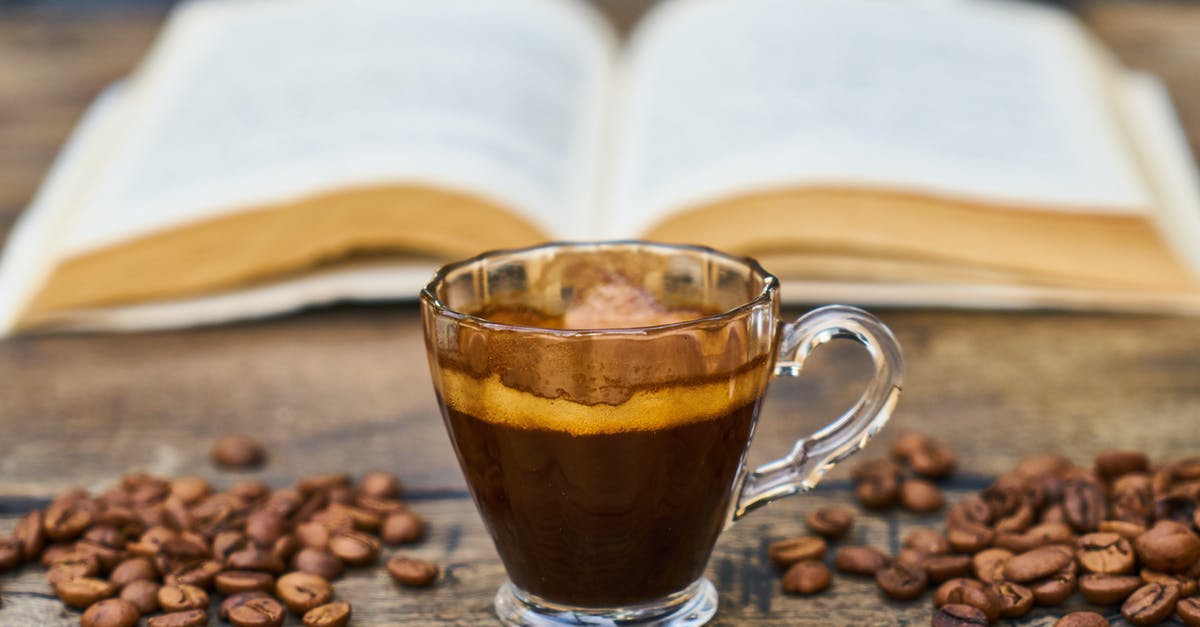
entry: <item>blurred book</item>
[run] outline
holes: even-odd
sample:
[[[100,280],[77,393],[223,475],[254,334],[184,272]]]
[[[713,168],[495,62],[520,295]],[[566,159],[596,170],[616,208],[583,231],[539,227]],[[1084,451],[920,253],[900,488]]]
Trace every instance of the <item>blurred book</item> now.
[[[980,0],[673,0],[655,9],[623,43],[586,3],[562,1],[198,0],[177,10],[137,72],[100,98],[82,120],[9,240],[0,269],[0,329],[131,329],[180,326],[273,314],[330,301],[412,299],[439,263],[490,249],[557,239],[643,238],[698,243],[758,258],[783,280],[786,301],[868,304],[1200,313],[1200,190],[1191,156],[1163,90],[1151,77],[1128,73],[1066,12],[1031,4]]]

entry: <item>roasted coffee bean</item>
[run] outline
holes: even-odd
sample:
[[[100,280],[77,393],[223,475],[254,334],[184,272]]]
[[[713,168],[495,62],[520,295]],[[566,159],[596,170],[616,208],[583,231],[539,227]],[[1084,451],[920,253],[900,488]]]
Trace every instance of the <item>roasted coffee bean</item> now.
[[[164,577],[164,583],[170,585],[191,585],[206,589],[211,588],[214,578],[222,569],[222,564],[214,560],[204,560],[186,563],[179,566],[174,569]]]
[[[788,568],[782,579],[782,591],[792,594],[810,595],[825,590],[830,585],[832,577],[830,570],[819,559],[806,559],[794,563]],[[391,565],[389,561],[389,572],[391,572]]]
[[[1023,585],[1010,582],[995,582],[989,588],[998,600],[1000,616],[1011,618],[1017,618],[1025,615],[1032,609],[1034,602],[1033,592]]]
[[[1021,533],[1004,532],[996,534],[994,541],[995,547],[1008,549],[1016,553],[1023,553],[1048,544],[1066,544],[1075,542],[1076,537],[1071,527],[1064,523],[1049,522],[1037,525]]]
[[[1145,532],[1148,529],[1142,524],[1124,521],[1112,520],[1105,520],[1099,524],[1098,531],[1102,532],[1115,533],[1132,542],[1138,536]]]
[[[1175,586],[1179,588],[1181,597],[1191,596],[1197,592],[1197,583],[1195,579],[1178,575],[1161,573],[1147,569],[1142,569],[1139,575],[1139,577],[1143,583],[1160,583],[1166,586]]]
[[[1176,586],[1167,586],[1157,583],[1152,583],[1144,586],[1135,591],[1124,603],[1121,608],[1122,615],[1130,622],[1137,626],[1152,625],[1163,621],[1173,613],[1180,595],[1179,590]]]
[[[52,541],[60,542],[73,540],[79,537],[92,522],[92,507],[90,501],[72,499],[65,501],[56,501],[49,506],[44,514],[43,525],[46,537]]]
[[[1042,606],[1054,606],[1062,604],[1071,594],[1075,587],[1075,581],[1073,577],[1065,577],[1054,576],[1049,578],[1029,583],[1028,586],[1033,596],[1035,604]]]
[[[991,583],[1004,580],[1004,568],[1006,563],[1014,557],[1014,553],[1005,549],[994,548],[981,551],[970,558],[972,571],[976,578],[985,583]]]
[[[1143,472],[1148,468],[1149,460],[1145,453],[1127,450],[1109,450],[1101,453],[1095,458],[1095,472],[1103,480],[1110,481],[1128,473]]]
[[[1143,564],[1152,570],[1169,573],[1184,572],[1200,559],[1200,538],[1188,528],[1160,521],[1152,528],[1135,539],[1134,544],[1137,554]]]
[[[212,461],[219,466],[232,469],[242,469],[254,467],[261,465],[266,457],[265,449],[258,441],[247,435],[235,434],[221,437],[214,444],[210,453]]]
[[[17,540],[0,538],[0,573],[14,569],[23,562],[22,548]]]
[[[200,477],[190,476],[175,478],[170,483],[170,494],[178,498],[184,503],[190,505],[197,503],[211,492],[211,484],[206,480]]]
[[[226,595],[257,590],[269,593],[273,591],[275,582],[274,577],[268,573],[256,571],[226,571],[215,575],[214,584],[217,590]]]
[[[166,585],[159,589],[157,597],[160,607],[167,612],[174,612],[192,609],[208,608],[209,600],[208,595],[203,589],[196,586],[183,584],[184,585]]]
[[[974,553],[982,550],[991,545],[996,535],[993,530],[980,524],[967,523],[949,527],[946,533],[946,537],[949,544],[954,551],[962,553]]]
[[[1189,627],[1200,627],[1200,597],[1191,597],[1179,600],[1176,607],[1177,616]]]
[[[387,570],[392,579],[402,585],[409,587],[428,587],[436,581],[439,571],[437,564],[405,556],[397,553],[387,563]]]
[[[271,598],[271,595],[260,591],[252,591],[246,592],[236,593],[229,596],[221,603],[218,609],[218,615],[220,619],[228,621],[230,612],[235,608],[243,604],[252,599],[261,598]]]
[[[104,599],[88,607],[82,616],[80,623],[81,627],[135,627],[140,617],[140,613],[134,605],[121,599]]]
[[[83,533],[83,538],[96,544],[116,549],[124,549],[127,540],[125,534],[112,525],[95,524]]]
[[[1110,622],[1105,618],[1099,614],[1088,611],[1076,611],[1064,616],[1054,623],[1054,627],[1110,627]]]
[[[952,595],[961,594],[954,591],[961,587],[967,587],[982,591],[984,591],[988,588],[987,584],[971,578],[962,577],[949,580],[941,584],[935,591],[933,595],[933,602],[935,607],[939,607],[950,603],[950,599]]]
[[[380,535],[383,541],[390,545],[406,544],[420,540],[424,534],[424,522],[418,515],[405,511],[389,514],[385,519],[380,530]]]
[[[92,577],[80,577],[56,582],[54,586],[56,594],[62,602],[72,608],[83,609],[100,600],[114,596],[118,588],[110,582]]]
[[[1175,462],[1171,467],[1172,475],[1175,481],[1188,481],[1200,479],[1200,457],[1195,457]]]
[[[1076,558],[1081,567],[1089,572],[1108,574],[1122,574],[1132,571],[1137,560],[1130,542],[1117,534],[1105,532],[1095,532],[1082,536],[1077,543]]]
[[[889,450],[891,455],[898,460],[907,463],[910,458],[928,445],[929,436],[919,432],[911,431],[907,431],[900,434],[892,444]]]
[[[298,540],[291,534],[287,534],[279,537],[272,546],[271,550],[272,554],[279,558],[285,564],[293,557],[300,547]]]
[[[921,513],[926,513],[940,510],[944,505],[944,497],[941,491],[931,482],[921,479],[908,479],[901,484],[900,493],[900,503],[902,507],[910,511]]]
[[[40,563],[47,568],[51,567],[53,563],[68,554],[75,552],[75,544],[51,544],[44,548],[39,559]],[[15,539],[10,540],[15,543],[20,549],[20,546]]]
[[[950,545],[943,533],[927,528],[916,528],[906,534],[901,545],[905,548],[911,548],[930,555],[938,555],[950,552]]]
[[[119,587],[123,587],[132,581],[141,580],[148,580],[153,581],[157,579],[158,573],[153,563],[149,559],[140,557],[132,557],[118,564],[112,571],[109,577],[110,581]]]
[[[75,543],[74,548],[75,552],[93,555],[99,562],[102,571],[106,572],[110,571],[126,557],[125,552],[87,540],[81,540]]]
[[[248,539],[263,547],[272,546],[276,540],[288,531],[288,526],[284,517],[277,513],[269,510],[260,510],[248,515],[245,524],[245,533]]]
[[[932,620],[933,627],[964,627],[985,626],[990,622],[983,611],[973,606],[960,604],[950,604],[942,607],[935,611]]]
[[[234,484],[227,492],[227,494],[246,503],[251,503],[263,498],[269,494],[270,490],[268,486],[263,482],[259,480],[243,480]]]
[[[881,552],[873,547],[865,546],[846,546],[838,549],[835,554],[834,563],[837,570],[844,573],[863,576],[872,576],[887,563],[887,557]]]
[[[395,475],[381,470],[372,470],[363,475],[358,484],[358,490],[362,493],[376,498],[389,499],[398,497],[401,492],[401,484]]]
[[[1034,523],[1036,518],[1034,508],[1027,503],[1022,502],[1017,509],[1010,514],[996,521],[994,527],[998,532],[1007,533],[1020,533],[1025,531],[1031,527]]]
[[[809,512],[804,519],[805,524],[811,532],[828,540],[835,540],[844,536],[852,526],[855,518],[853,512],[841,507],[826,507]]]
[[[938,600],[944,601],[943,605],[968,605],[982,611],[989,622],[996,620],[999,616],[1000,610],[1000,602],[998,598],[990,587],[957,586],[949,589],[943,596],[935,600],[935,607],[939,606]]]
[[[1064,482],[1063,487],[1063,504],[1067,521],[1075,530],[1083,533],[1095,531],[1105,514],[1105,503],[1102,487],[1098,482],[1088,479],[1071,479]]]
[[[355,495],[354,502],[360,508],[373,512],[382,516],[386,516],[393,513],[407,511],[407,507],[401,502],[395,499],[381,498],[374,497],[360,493]]]
[[[1140,577],[1131,575],[1108,575],[1092,573],[1081,576],[1078,581],[1078,587],[1082,596],[1091,603],[1098,605],[1116,605],[1121,603],[1145,583]]]
[[[814,559],[818,560],[823,559],[827,549],[827,543],[822,539],[815,536],[803,536],[773,542],[768,548],[768,557],[775,566],[785,569],[802,560]]]
[[[893,448],[893,452],[910,466],[915,473],[923,477],[931,479],[940,479],[949,475],[956,463],[956,456],[947,444],[928,436],[918,435],[898,439]]]
[[[374,537],[357,531],[351,531],[335,534],[329,541],[329,551],[338,557],[347,564],[354,566],[366,566],[374,563],[377,559],[380,548],[379,543]]]
[[[203,627],[207,625],[208,621],[207,613],[201,609],[193,609],[189,610],[169,613],[154,617],[149,618],[147,623],[149,627]]]
[[[1000,476],[979,495],[989,506],[993,520],[997,521],[1011,515],[1018,510],[1024,499],[1025,481],[1017,475],[1010,474]]]
[[[271,551],[252,545],[246,547],[232,553],[225,559],[225,568],[232,570],[249,570],[267,572],[278,574],[284,572],[284,562]]]
[[[34,561],[45,545],[46,539],[45,532],[43,528],[43,513],[39,510],[35,510],[25,515],[19,520],[13,533],[13,539],[17,541],[21,547],[23,561]]]
[[[915,549],[907,548],[902,548],[896,555],[893,562],[924,570],[926,560],[928,555]]]
[[[130,602],[142,615],[151,613],[159,609],[157,594],[160,586],[157,582],[150,580],[134,580],[124,585],[119,595],[121,599]]]
[[[327,548],[331,534],[325,526],[317,522],[307,522],[297,526],[295,530],[295,535],[302,546],[307,547],[321,549]]]
[[[349,487],[351,482],[348,474],[342,473],[332,473],[334,474],[315,475],[304,477],[297,482],[296,487],[302,494],[310,494],[323,491],[328,491],[338,487]]]
[[[351,617],[351,607],[349,603],[342,601],[336,601],[312,609],[303,616],[302,621],[305,627],[344,627],[349,621]]]
[[[885,460],[870,460],[857,466],[854,471],[853,476],[855,483],[855,494],[861,505],[869,509],[885,509],[895,504],[899,497],[900,491],[900,468],[892,462]]]
[[[1019,583],[1024,583],[1048,577],[1067,566],[1074,559],[1070,553],[1047,546],[1014,556],[1006,561],[1003,568],[1003,575],[1005,579]]]
[[[213,538],[212,545],[212,553],[215,558],[222,560],[227,560],[232,553],[247,548],[248,540],[242,532],[230,530],[220,532]]]
[[[99,574],[101,569],[99,561],[95,556],[85,552],[74,551],[59,556],[52,564],[47,574],[47,579],[49,583],[53,584],[64,579],[95,576]]]
[[[302,572],[292,572],[280,577],[276,583],[275,591],[278,598],[295,614],[302,615],[313,608],[331,601],[332,589],[328,581],[318,575]]]
[[[231,608],[228,614],[230,623],[237,627],[280,627],[285,619],[285,613],[282,605],[274,599],[268,597],[249,598],[236,606]]]
[[[934,583],[941,583],[950,579],[970,575],[972,567],[972,561],[970,556],[962,555],[931,555],[925,559],[924,564],[927,576]]]
[[[304,548],[293,557],[292,563],[294,570],[316,574],[328,580],[336,579],[342,573],[343,565],[339,558],[325,550],[313,548]]]
[[[876,571],[876,582],[879,587],[888,597],[898,600],[911,600],[923,593],[928,583],[928,579],[923,568],[914,567],[899,563],[895,563]]]

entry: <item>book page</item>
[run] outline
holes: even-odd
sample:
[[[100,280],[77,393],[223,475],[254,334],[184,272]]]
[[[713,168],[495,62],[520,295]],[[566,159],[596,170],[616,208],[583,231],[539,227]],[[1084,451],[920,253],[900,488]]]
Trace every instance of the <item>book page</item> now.
[[[677,0],[659,9],[636,31],[624,69],[623,132],[618,151],[611,231],[620,236],[634,235],[669,213],[747,192],[795,186],[872,187],[1007,205],[1124,215],[1145,210],[1150,202],[1116,122],[1102,60],[1076,22],[1057,11],[1014,2],[883,0]]]
[[[88,196],[59,245],[63,257],[249,206],[281,202],[330,190],[375,184],[420,183],[476,194],[518,212],[560,238],[577,236],[593,194],[596,147],[615,40],[605,24],[584,5],[554,0],[513,3],[505,0],[440,0],[436,2],[393,2],[386,0],[208,0],[185,6],[175,16],[132,82],[124,136],[102,165],[102,181]]]

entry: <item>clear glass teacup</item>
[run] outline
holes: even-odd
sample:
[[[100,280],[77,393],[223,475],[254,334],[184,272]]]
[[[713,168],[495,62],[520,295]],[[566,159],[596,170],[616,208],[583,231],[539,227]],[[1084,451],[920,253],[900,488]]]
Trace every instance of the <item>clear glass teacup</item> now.
[[[520,250],[495,251],[442,268],[421,294],[424,331],[434,385],[448,431],[471,492],[510,578],[498,591],[494,605],[501,620],[510,625],[703,624],[715,613],[718,596],[703,572],[719,533],[758,505],[812,488],[833,465],[860,449],[887,420],[900,392],[902,363],[898,344],[884,324],[860,309],[840,306],[819,307],[790,324],[780,319],[778,281],[755,262],[701,247],[637,242],[549,244]],[[789,456],[749,471],[744,462],[762,399],[773,377],[796,375],[812,348],[839,336],[860,342],[874,359],[874,379],[848,412],[796,444]]]

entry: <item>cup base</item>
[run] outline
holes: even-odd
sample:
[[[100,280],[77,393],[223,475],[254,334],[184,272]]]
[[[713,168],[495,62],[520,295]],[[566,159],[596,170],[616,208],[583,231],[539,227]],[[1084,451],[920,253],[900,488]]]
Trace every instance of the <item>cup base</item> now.
[[[523,591],[507,580],[499,589],[494,600],[496,613],[503,624],[511,626],[559,626],[576,625],[599,626],[656,626],[667,627],[698,626],[707,623],[717,611],[718,599],[715,587],[707,578],[702,577],[682,591],[657,601],[622,608],[588,608],[563,605],[544,600]]]

